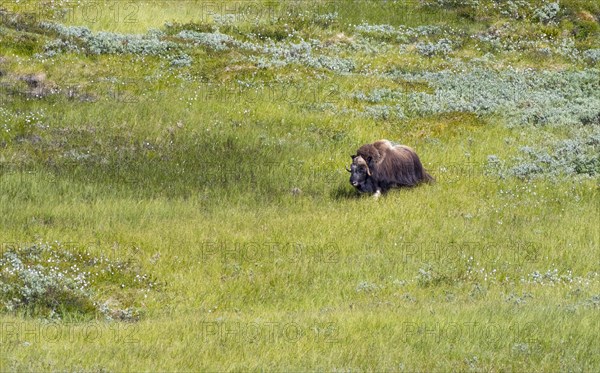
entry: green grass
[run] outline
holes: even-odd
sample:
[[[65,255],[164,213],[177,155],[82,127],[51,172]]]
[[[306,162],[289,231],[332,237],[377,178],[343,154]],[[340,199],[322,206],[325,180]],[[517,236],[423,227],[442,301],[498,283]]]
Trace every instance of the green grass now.
[[[194,60],[190,66],[172,67],[168,57],[63,52],[51,57],[34,56],[59,36],[22,17],[1,23],[0,82],[3,88],[0,121],[0,254],[45,242],[62,253],[67,249],[134,263],[130,272],[101,275],[93,286],[92,300],[119,308],[134,307],[137,317],[107,320],[102,313],[81,314],[67,310],[60,316],[7,309],[0,278],[0,371],[292,371],[594,371],[600,368],[598,326],[600,287],[600,191],[597,174],[544,174],[522,179],[492,169],[488,157],[495,154],[503,163],[504,171],[519,163],[523,146],[542,146],[551,153],[553,142],[596,133],[598,122],[578,127],[558,124],[508,126],[502,113],[480,114],[468,111],[385,119],[363,115],[364,108],[398,103],[393,98],[374,103],[353,98],[353,94],[385,88],[434,93],[428,82],[409,82],[375,73],[452,70],[460,61],[499,70],[534,66],[546,70],[592,70],[596,65],[555,53],[538,64],[534,48],[521,51],[492,50],[489,62],[471,62],[486,54],[467,38],[448,55],[425,57],[414,51],[414,39],[402,53],[398,42],[385,40],[388,49],[370,53],[358,44],[378,45],[375,39],[360,39],[352,24],[417,25],[447,23],[469,36],[497,22],[508,22],[525,38],[568,29],[578,10],[598,14],[594,3],[568,1],[561,23],[548,25],[473,13],[468,8],[436,10],[413,7],[406,14],[387,9],[406,5],[363,2],[307,5],[280,19],[238,20],[220,28],[240,40],[258,42],[251,32],[299,44],[301,36],[343,46],[342,31],[356,49],[314,49],[315,54],[355,59],[356,69],[347,75],[298,63],[262,69],[246,57],[259,54],[234,47],[222,52],[199,46],[180,47]],[[353,192],[344,168],[359,145],[384,137],[414,147],[437,183],[411,189],[395,190],[377,201]],[[201,1],[164,2],[94,3],[104,10],[95,23],[82,18],[83,6],[61,23],[120,33],[144,33],[158,27],[173,37],[182,29],[210,30],[214,17],[205,19]],[[34,99],[23,77],[44,71],[44,86],[58,92]],[[147,274],[162,285],[152,289],[135,286],[133,274]],[[333,23],[297,14],[321,14],[337,5],[338,16]],[[600,48],[593,36],[579,36],[579,45]],[[91,260],[73,263],[98,271]],[[44,14],[39,18],[56,21],[59,13]],[[133,8],[136,22],[124,21]],[[290,25],[298,32],[286,37]]]

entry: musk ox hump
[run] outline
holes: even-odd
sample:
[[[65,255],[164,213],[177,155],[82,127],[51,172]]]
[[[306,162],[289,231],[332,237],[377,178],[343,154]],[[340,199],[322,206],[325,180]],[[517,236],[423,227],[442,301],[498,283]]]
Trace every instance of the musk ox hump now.
[[[385,155],[387,151],[393,148],[393,144],[388,140],[379,140],[371,144],[366,144],[360,147],[357,151],[357,155],[361,156],[371,165],[374,163],[379,163]]]
[[[398,146],[388,150],[382,160],[374,168],[373,173],[375,173],[376,177],[387,183],[393,184],[399,186],[411,186],[416,185],[419,181],[418,175],[419,171],[417,162],[415,161],[416,155],[413,150],[408,147],[402,146]]]
[[[428,182],[434,180],[424,169],[415,151],[410,147],[404,145],[394,144],[387,140],[379,140],[372,144],[366,144],[359,148],[357,154],[362,156],[367,162],[372,175],[376,182],[382,185],[387,185],[391,187],[410,186],[414,186],[422,182]]]

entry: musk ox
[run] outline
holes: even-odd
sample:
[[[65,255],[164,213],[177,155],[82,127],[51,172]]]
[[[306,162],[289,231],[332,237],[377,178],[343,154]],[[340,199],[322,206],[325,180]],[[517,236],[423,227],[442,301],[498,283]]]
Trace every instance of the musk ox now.
[[[371,144],[367,144],[360,147],[352,158],[351,168],[346,170],[351,173],[350,182],[360,193],[373,193],[375,198],[393,188],[414,186],[424,182],[429,183],[435,181],[423,167],[418,156],[412,148],[403,145],[395,144],[387,140],[380,140]]]

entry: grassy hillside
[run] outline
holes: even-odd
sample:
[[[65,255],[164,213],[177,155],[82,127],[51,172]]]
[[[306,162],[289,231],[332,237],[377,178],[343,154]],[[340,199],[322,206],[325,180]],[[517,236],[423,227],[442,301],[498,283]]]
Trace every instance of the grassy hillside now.
[[[0,371],[456,371],[597,371],[600,367],[600,82],[600,5],[591,0],[537,1],[294,2],[112,1],[21,1],[0,2]],[[377,200],[354,193],[344,169],[359,145],[385,138],[414,147],[436,184],[394,191]]]

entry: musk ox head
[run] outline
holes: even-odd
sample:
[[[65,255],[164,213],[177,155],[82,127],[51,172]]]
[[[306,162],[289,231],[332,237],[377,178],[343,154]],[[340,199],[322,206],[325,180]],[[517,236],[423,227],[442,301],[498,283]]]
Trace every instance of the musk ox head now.
[[[366,160],[362,156],[356,155],[352,155],[352,163],[349,170],[347,167],[347,171],[351,173],[350,178],[350,184],[360,192],[365,193],[372,193],[376,191],[373,188],[373,184],[370,179],[372,175],[370,169]]]

